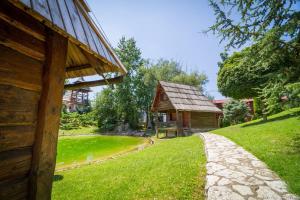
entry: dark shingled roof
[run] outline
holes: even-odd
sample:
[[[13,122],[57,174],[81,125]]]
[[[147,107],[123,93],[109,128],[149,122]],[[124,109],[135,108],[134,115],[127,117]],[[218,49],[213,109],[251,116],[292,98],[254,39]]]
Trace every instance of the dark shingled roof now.
[[[172,104],[176,110],[194,111],[203,112],[223,112],[213,104],[207,97],[202,94],[198,88],[192,86],[161,81],[159,83],[162,87],[169,99]]]

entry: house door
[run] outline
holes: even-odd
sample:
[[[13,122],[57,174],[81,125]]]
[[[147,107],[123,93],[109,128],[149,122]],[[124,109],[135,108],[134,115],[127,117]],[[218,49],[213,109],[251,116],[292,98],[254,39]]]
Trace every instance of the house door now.
[[[183,114],[183,128],[189,128],[190,114],[189,112],[185,112],[181,113]]]

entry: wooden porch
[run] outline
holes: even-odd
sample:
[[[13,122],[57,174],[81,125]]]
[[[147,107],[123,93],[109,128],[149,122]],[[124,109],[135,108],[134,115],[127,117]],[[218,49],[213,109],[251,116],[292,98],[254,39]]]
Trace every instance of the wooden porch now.
[[[165,133],[165,137],[170,137],[170,133],[172,133],[175,137],[182,136],[186,136],[191,134],[191,112],[183,111],[172,110],[164,112],[156,113],[157,118],[156,119],[156,134],[159,138],[158,133],[164,132]],[[164,121],[163,117],[164,115],[165,117],[165,121]]]

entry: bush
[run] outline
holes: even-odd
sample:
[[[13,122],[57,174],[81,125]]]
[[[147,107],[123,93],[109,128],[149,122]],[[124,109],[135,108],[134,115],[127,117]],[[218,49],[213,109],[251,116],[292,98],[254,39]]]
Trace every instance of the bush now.
[[[97,124],[96,121],[94,112],[91,112],[82,114],[76,113],[78,112],[66,113],[62,112],[62,114],[60,124],[60,129],[65,130],[78,129],[76,128],[83,127],[94,126]]]
[[[245,122],[247,117],[249,117],[249,109],[247,105],[244,102],[236,100],[232,100],[230,101],[224,105],[223,112],[224,116],[223,121],[223,125],[226,125],[228,122],[231,126],[232,125],[240,123]]]

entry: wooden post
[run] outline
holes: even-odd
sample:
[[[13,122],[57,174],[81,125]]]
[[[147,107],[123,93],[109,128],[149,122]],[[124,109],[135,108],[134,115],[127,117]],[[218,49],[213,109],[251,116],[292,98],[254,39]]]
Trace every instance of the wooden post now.
[[[183,134],[183,129],[182,125],[183,127],[182,117],[182,113],[180,111],[176,110],[176,118],[177,132],[177,136],[182,136]]]
[[[43,81],[41,97],[39,104],[37,128],[36,137],[33,152],[32,168],[30,174],[30,199],[45,200],[51,199],[51,193],[53,176],[55,168],[57,143],[62,100],[64,86],[65,68],[68,42],[66,38],[64,38],[55,32],[48,30],[47,36],[46,55],[46,59],[43,71]]]
[[[156,110],[154,117],[155,127],[156,137],[159,138],[158,132],[159,134],[158,130],[159,122],[158,117],[158,113]]]
[[[191,112],[188,112],[188,125],[190,133],[191,135],[192,132],[191,127],[192,129],[191,124]]]

